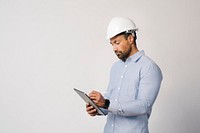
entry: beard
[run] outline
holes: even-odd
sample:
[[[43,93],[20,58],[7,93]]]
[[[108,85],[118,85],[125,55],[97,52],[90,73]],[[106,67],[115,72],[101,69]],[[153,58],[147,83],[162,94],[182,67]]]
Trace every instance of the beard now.
[[[129,57],[132,50],[132,47],[129,47],[129,49],[123,52],[121,51],[115,51],[115,53],[118,57],[120,59],[125,62],[128,57]]]

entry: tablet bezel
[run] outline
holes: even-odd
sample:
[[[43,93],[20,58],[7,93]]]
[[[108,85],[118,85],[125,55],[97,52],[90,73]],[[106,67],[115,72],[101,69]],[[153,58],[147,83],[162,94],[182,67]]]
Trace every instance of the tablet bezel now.
[[[101,109],[101,108],[96,105],[89,97],[86,93],[75,88],[74,87],[74,91],[77,92],[78,95],[87,103],[88,103],[94,107],[97,111],[99,115],[106,115]]]

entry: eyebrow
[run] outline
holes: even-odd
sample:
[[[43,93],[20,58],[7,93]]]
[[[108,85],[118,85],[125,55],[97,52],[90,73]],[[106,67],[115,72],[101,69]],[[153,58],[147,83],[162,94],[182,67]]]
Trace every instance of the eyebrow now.
[[[110,44],[113,44],[117,42],[117,40],[114,40],[113,43],[111,41]]]

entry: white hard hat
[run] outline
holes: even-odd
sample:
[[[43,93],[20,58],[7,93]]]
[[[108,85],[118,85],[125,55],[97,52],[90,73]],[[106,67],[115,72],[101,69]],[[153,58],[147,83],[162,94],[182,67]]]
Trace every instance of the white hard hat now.
[[[107,30],[107,37],[105,38],[109,39],[123,32],[127,32],[132,33],[133,31],[137,31],[139,29],[137,29],[135,24],[131,19],[124,17],[116,17],[112,19],[109,24]]]

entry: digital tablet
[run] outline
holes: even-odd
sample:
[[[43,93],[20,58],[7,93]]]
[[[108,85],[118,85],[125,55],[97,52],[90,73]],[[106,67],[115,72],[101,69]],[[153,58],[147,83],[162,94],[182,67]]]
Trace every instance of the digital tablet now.
[[[97,110],[98,114],[102,115],[106,115],[102,110],[102,109],[97,106],[89,97],[87,94],[79,90],[74,88],[74,89],[77,93],[85,102],[90,104],[91,105]]]

